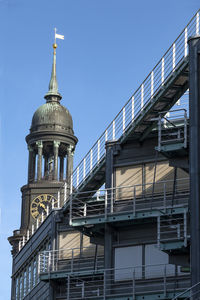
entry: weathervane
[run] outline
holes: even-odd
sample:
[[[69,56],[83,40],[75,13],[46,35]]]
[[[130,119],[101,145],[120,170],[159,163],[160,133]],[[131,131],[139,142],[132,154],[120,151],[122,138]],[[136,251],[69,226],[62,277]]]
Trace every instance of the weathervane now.
[[[54,38],[54,42],[53,46],[54,50],[54,55],[55,53],[55,51],[57,47],[56,40],[56,39],[60,39],[64,40],[64,35],[58,34],[57,35],[57,30],[58,29],[54,28],[55,33]]]

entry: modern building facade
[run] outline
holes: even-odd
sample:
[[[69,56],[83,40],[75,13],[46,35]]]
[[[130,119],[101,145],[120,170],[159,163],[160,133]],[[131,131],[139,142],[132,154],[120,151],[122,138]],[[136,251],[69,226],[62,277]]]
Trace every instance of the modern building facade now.
[[[58,299],[62,300],[77,299],[137,300],[146,299],[199,299],[200,265],[200,214],[199,203],[200,169],[199,150],[200,132],[199,114],[200,92],[199,88],[200,68],[199,64],[200,42],[199,10],[145,80],[106,129],[77,167],[73,171],[73,157],[78,139],[74,135],[72,118],[68,110],[60,104],[61,96],[58,91],[56,76],[56,43],[54,48],[52,73],[48,92],[45,96],[46,102],[34,113],[29,134],[26,138],[29,152],[28,171],[28,183],[21,188],[22,198],[21,226],[19,230],[15,230],[9,240],[12,246],[13,263],[11,300],[32,299]]]

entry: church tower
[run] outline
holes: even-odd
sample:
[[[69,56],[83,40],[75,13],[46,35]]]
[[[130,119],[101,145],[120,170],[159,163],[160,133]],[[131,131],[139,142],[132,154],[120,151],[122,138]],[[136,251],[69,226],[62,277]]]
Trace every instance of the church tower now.
[[[53,63],[51,77],[49,85],[49,90],[45,96],[46,103],[39,107],[33,115],[30,132],[26,137],[26,141],[28,146],[29,155],[28,166],[28,180],[26,185],[22,186],[21,190],[22,194],[21,223],[20,230],[15,230],[13,236],[8,239],[13,247],[14,253],[20,238],[29,230],[33,227],[37,220],[46,215],[48,210],[63,205],[61,202],[63,198],[58,199],[58,193],[65,184],[65,193],[69,192],[72,170],[73,172],[73,157],[76,144],[78,140],[74,134],[72,117],[67,109],[60,104],[62,97],[58,91],[58,85],[56,77],[56,52],[57,44],[53,43]]]

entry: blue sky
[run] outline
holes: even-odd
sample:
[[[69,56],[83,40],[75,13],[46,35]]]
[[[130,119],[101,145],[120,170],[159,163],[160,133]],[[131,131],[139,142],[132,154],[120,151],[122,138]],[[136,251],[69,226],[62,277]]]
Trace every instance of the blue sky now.
[[[35,110],[46,101],[43,97],[47,91],[51,72],[52,58],[53,28],[57,27],[58,33],[66,35],[64,41],[58,40],[57,59],[57,75],[59,90],[63,97],[61,103],[67,107],[73,116],[75,134],[79,139],[75,156],[75,165],[77,164],[144,79],[198,9],[199,1],[193,0],[170,0],[166,1],[156,0],[149,1],[145,0],[136,1],[132,0],[61,0],[57,1],[47,0],[0,0],[0,91],[1,107],[0,140],[1,144],[0,151],[1,164],[0,197],[1,219],[0,229],[1,287],[0,300],[10,299],[10,288],[11,262],[10,247],[6,237],[11,235],[13,230],[20,227],[21,200],[20,187],[27,183],[27,165],[28,155],[25,137],[29,132],[32,116]]]

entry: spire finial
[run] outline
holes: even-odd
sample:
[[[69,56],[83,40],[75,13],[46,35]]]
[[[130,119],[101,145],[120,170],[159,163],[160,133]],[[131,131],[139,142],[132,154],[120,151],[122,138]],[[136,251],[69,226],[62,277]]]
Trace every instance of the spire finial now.
[[[57,46],[56,42],[56,38],[64,39],[64,36],[56,33],[57,29],[55,27],[55,32],[53,48],[53,61],[51,77],[49,85],[49,90],[47,94],[45,96],[45,100],[46,98],[47,102],[56,101],[58,102],[59,101],[63,98],[62,97],[58,91],[58,85],[56,77],[56,50]]]

